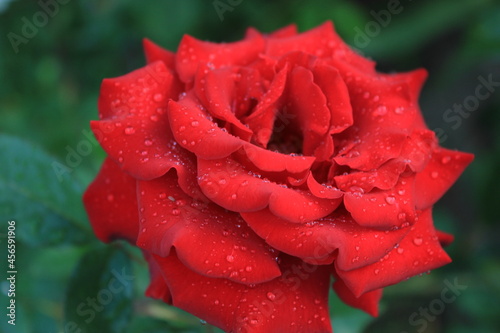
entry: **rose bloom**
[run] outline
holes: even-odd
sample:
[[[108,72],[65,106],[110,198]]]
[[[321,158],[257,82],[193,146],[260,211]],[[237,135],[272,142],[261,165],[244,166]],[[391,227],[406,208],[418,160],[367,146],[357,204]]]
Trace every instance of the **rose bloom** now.
[[[151,281],[145,294],[185,310],[228,332],[331,332],[328,304],[330,282],[339,299],[376,317],[383,288],[451,262],[441,246],[452,242],[452,236],[434,229],[431,207],[447,190],[472,160],[472,155],[440,147],[434,133],[426,127],[418,105],[418,96],[426,74],[425,70],[396,74],[377,73],[374,63],[353,52],[334,31],[331,22],[298,35],[295,26],[289,26],[268,35],[249,28],[244,39],[233,43],[212,43],[184,36],[175,54],[144,40],[147,65],[124,76],[103,81],[98,106],[100,120],[91,122],[91,128],[108,155],[99,173],[84,195],[84,202],[95,233],[103,242],[124,239],[142,249],[149,266]]]

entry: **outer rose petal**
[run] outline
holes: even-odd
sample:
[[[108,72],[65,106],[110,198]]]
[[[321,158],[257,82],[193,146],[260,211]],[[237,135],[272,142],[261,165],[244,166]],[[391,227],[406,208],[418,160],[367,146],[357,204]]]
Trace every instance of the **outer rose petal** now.
[[[416,205],[417,209],[425,209],[431,207],[451,186],[457,179],[469,163],[473,161],[474,155],[442,148],[437,148],[433,153],[430,161],[427,165],[424,170],[416,175],[415,184]]]
[[[226,331],[231,332],[259,333],[280,332],[300,333],[304,332],[313,333],[324,333],[331,332],[327,302],[330,274],[328,266],[312,266],[290,257],[283,257],[280,265],[283,272],[282,277],[263,283],[251,286],[235,283],[225,279],[214,279],[199,275],[187,268],[173,254],[164,258],[155,255],[155,259],[162,268],[167,282],[172,293],[174,305],[189,312]]]
[[[355,296],[359,296],[367,292],[397,283],[407,278],[420,274],[447,264],[451,262],[451,260],[441,247],[434,228],[430,209],[420,212],[418,221],[407,236],[400,242],[399,246],[377,262],[354,270],[346,271],[340,269],[336,266],[336,271],[338,275],[346,284]]]
[[[242,283],[259,283],[275,278],[281,274],[275,258],[277,253],[272,249],[248,227],[238,214],[225,211],[213,204],[194,201],[178,187],[176,173],[170,172],[163,177],[150,181],[142,181],[138,183],[141,229],[137,241],[137,245],[147,251],[162,256],[167,256],[170,252],[172,246],[176,248],[177,256],[186,266],[200,274],[215,277],[223,277]]]
[[[151,297],[157,299],[163,300],[165,303],[172,304],[171,295],[163,275],[161,268],[151,254],[143,250],[143,254],[148,263],[150,275],[150,283],[145,293],[146,297]]]
[[[231,158],[216,160],[208,160],[198,159],[198,181],[203,192],[215,203],[229,210],[241,212],[257,211],[269,206],[270,212],[291,222],[301,223],[323,217],[335,210],[341,202],[341,198],[333,199],[324,199],[313,196],[309,191],[287,188],[281,185],[267,181],[251,174]]]
[[[394,227],[398,227],[405,223],[413,223],[415,220],[415,209],[413,189],[414,177],[401,177],[398,182],[393,188],[383,191],[374,191],[365,194],[356,191],[345,193],[344,198],[344,204],[346,208],[351,214],[355,221],[362,226],[375,228],[390,229]]]
[[[337,278],[333,285],[333,288],[340,299],[346,304],[364,311],[375,317],[378,316],[379,308],[379,302],[382,296],[383,289],[378,289],[365,293],[358,297],[356,297],[341,279]]]
[[[410,228],[403,228],[391,231],[381,231],[362,227],[352,220],[346,212],[332,214],[325,218],[304,224],[290,223],[273,215],[268,208],[257,212],[247,213],[240,213],[252,229],[270,245],[282,252],[299,257],[308,262],[315,264],[330,264],[334,258],[336,262],[336,266],[343,270],[351,270],[376,262],[394,248],[408,232]]]
[[[157,61],[162,61],[172,72],[175,68],[175,53],[169,51],[162,48],[151,41],[145,38],[143,41],[143,45],[147,62],[148,64],[153,63]]]
[[[97,176],[84,193],[83,200],[90,222],[97,237],[104,242],[108,242],[114,239],[125,239],[134,244],[137,237],[139,226],[139,220],[136,196],[136,180],[132,177],[125,173],[108,157],[104,162]]]
[[[211,63],[215,69],[226,66],[237,65],[243,66],[248,64],[257,58],[258,54],[264,49],[264,39],[259,35],[253,35],[246,40],[230,43],[215,43],[200,41],[186,34],[181,41],[176,56],[176,66],[180,79],[185,83],[191,81],[195,74],[199,64]]]
[[[175,79],[162,62],[157,62],[118,78],[105,80],[102,85],[99,101],[99,109],[103,120],[91,122],[91,127],[101,145],[112,158],[127,172],[139,179],[152,179],[162,175],[174,167],[181,176],[180,183],[183,189],[194,196],[200,198],[201,193],[196,193],[195,182],[190,176],[194,175],[192,155],[178,147],[169,130],[167,115],[165,113],[168,100],[176,95],[173,87]]]

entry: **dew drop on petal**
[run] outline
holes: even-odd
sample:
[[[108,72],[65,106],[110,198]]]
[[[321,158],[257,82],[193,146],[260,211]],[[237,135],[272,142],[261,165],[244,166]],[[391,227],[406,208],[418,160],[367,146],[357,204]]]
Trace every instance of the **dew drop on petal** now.
[[[416,237],[413,239],[413,243],[417,246],[418,246],[422,245],[423,241],[424,240],[420,237]]]
[[[135,129],[133,127],[129,126],[130,127],[126,127],[124,131],[125,134],[127,135],[131,135],[135,133]]]
[[[269,300],[274,301],[276,299],[276,295],[274,293],[270,292],[268,292],[267,295],[266,295]]]
[[[155,102],[160,102],[162,101],[164,97],[163,94],[159,93],[155,93],[157,94],[154,94],[153,98]]]
[[[450,162],[451,158],[450,156],[444,156],[441,160],[442,164],[446,164]]]
[[[231,263],[234,262],[235,259],[233,255],[228,255],[226,258],[227,261]]]
[[[389,197],[386,197],[386,201],[387,203],[392,205],[392,203],[393,205],[396,201],[395,197],[391,196],[387,196]]]
[[[431,174],[431,178],[436,179],[438,178],[439,174],[437,171],[433,171]]]

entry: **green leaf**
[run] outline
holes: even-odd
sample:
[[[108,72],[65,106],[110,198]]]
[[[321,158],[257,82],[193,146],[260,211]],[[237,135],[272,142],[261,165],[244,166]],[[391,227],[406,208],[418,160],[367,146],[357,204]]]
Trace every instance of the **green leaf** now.
[[[33,246],[42,246],[69,243],[83,243],[89,240],[91,233],[81,199],[83,190],[82,186],[70,177],[71,173],[69,168],[34,145],[11,136],[0,135],[0,155],[2,159],[0,166],[0,220],[4,221],[11,220],[16,220],[16,235],[20,241]],[[55,167],[64,167],[65,173]]]
[[[133,284],[135,277],[132,273],[131,263],[125,252],[118,248],[110,246],[100,247],[87,252],[81,259],[70,280],[66,294],[64,332],[71,333],[85,333],[104,332],[111,333],[124,331],[130,321],[132,309]]]

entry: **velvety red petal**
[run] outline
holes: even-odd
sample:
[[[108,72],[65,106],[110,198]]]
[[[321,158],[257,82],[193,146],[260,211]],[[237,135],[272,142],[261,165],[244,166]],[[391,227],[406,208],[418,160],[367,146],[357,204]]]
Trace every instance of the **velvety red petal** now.
[[[284,38],[291,37],[297,35],[297,27],[295,24],[291,24],[289,25],[274,31],[268,35],[270,36],[268,37],[277,38]]]
[[[345,271],[336,266],[336,271],[339,276],[353,293],[358,296],[370,291],[385,287],[399,282],[408,278],[442,266],[451,262],[451,260],[441,247],[433,225],[431,209],[429,209],[420,213],[418,221],[411,229],[408,235],[401,240],[398,247],[393,250],[377,262],[354,270]]]
[[[423,171],[416,175],[415,184],[416,207],[419,209],[425,209],[431,207],[451,186],[457,179],[474,157],[472,154],[455,151],[442,148],[437,148],[433,153],[431,159]]]
[[[286,171],[290,173],[297,174],[302,173],[310,169],[315,160],[315,157],[307,156],[289,155],[264,149],[251,144],[245,144],[243,147],[244,156],[259,170],[269,172],[279,172]]]
[[[346,192],[344,196],[344,204],[346,208],[351,214],[355,221],[361,225],[367,227],[390,229],[394,227],[398,227],[406,223],[412,224],[415,220],[416,213],[415,208],[413,190],[414,177],[401,177],[398,182],[393,188],[384,191],[378,190],[367,193],[360,191]]]
[[[287,188],[286,186],[271,182],[245,169],[238,163],[231,158],[216,160],[208,160],[198,159],[198,182],[203,191],[212,201],[229,210],[239,212],[257,211],[267,207],[277,216],[281,217],[291,222],[301,223],[320,218],[329,214],[339,206],[341,199],[325,199],[317,198],[307,191]]]
[[[231,132],[246,141],[249,141],[252,136],[252,131],[241,123],[239,119],[236,118],[233,108],[236,104],[237,97],[235,92],[238,84],[241,79],[241,73],[234,68],[223,68],[220,69],[209,71],[204,78],[205,82],[205,92],[208,105],[208,112],[214,117],[227,122],[231,124],[233,128]]]
[[[226,157],[241,147],[245,142],[220,128],[210,119],[208,114],[199,107],[192,99],[188,97],[178,102],[173,101],[169,104],[168,111],[171,128],[176,141],[180,145],[184,148],[194,153],[200,158],[214,159]]]
[[[236,65],[241,66],[246,65],[256,59],[259,53],[263,51],[264,47],[264,40],[259,34],[254,34],[249,38],[241,41],[230,43],[215,43],[198,40],[186,34],[181,41],[176,56],[176,66],[180,79],[187,84],[194,76],[200,63],[211,63],[213,68],[220,68],[226,66],[231,66]]]
[[[326,266],[312,266],[290,257],[282,257],[280,266],[283,273],[281,277],[268,282],[250,286],[240,284],[224,279],[214,279],[200,275],[186,268],[173,254],[165,258],[154,256],[162,268],[173,297],[173,304],[178,307],[195,315],[228,332],[262,333],[277,332],[302,333],[324,333],[331,332],[331,327],[328,310],[328,292],[330,276],[330,268]]]
[[[375,317],[378,316],[379,310],[379,303],[382,296],[383,289],[378,289],[365,293],[358,297],[356,297],[341,279],[337,278],[333,285],[333,288],[337,295],[342,301],[348,305],[362,310]]]
[[[325,218],[303,224],[291,223],[276,216],[266,209],[256,212],[240,213],[251,228],[271,246],[283,252],[300,258],[314,264],[323,264],[335,258],[337,267],[344,270],[352,270],[376,262],[394,248],[409,231],[409,228],[401,228],[396,230],[384,231],[366,228],[359,225],[355,222],[345,213],[334,213]]]
[[[316,196],[316,197],[323,198],[334,199],[339,198],[343,196],[343,192],[336,188],[329,185],[325,185],[318,183],[312,174],[313,173],[310,173],[307,178],[307,185],[312,194]]]
[[[162,48],[151,41],[145,38],[143,41],[143,45],[147,63],[149,64],[153,63],[157,61],[162,61],[170,70],[175,71],[175,53]]]
[[[139,222],[138,209],[136,195],[136,180],[128,174],[123,172],[109,157],[104,162],[97,176],[84,193],[83,200],[90,222],[96,235],[101,241],[106,242],[116,239],[125,239],[134,244],[137,237],[139,226]]]
[[[347,192],[360,192],[367,193],[376,188],[383,190],[388,190],[393,188],[398,181],[401,174],[406,168],[406,162],[394,159],[385,163],[376,170],[365,172],[352,172],[346,175],[339,175],[334,177],[335,183],[340,190]]]
[[[451,234],[437,230],[436,229],[436,234],[439,240],[440,244],[444,247],[448,246],[449,245],[453,242],[454,238],[455,237]]]
[[[158,264],[153,258],[152,255],[145,251],[142,252],[148,264],[150,275],[150,282],[145,292],[145,296],[161,300],[166,303],[172,304],[172,300],[171,295],[163,275],[161,268]]]
[[[265,54],[276,57],[294,51],[300,50],[305,53],[318,56],[327,56],[331,55],[335,40],[333,28],[331,22],[327,22],[322,25],[306,32],[288,37],[272,38],[267,39],[266,49]]]
[[[287,104],[292,114],[297,118],[292,120],[301,129],[303,137],[303,151],[304,155],[317,157],[319,161],[329,159],[333,151],[333,143],[332,138],[327,134],[330,128],[331,116],[330,110],[327,106],[327,101],[325,96],[318,85],[314,81],[313,73],[309,70],[300,66],[296,66],[290,73]]]
[[[330,110],[331,114],[330,134],[340,133],[341,132],[353,124],[352,108],[350,102],[350,98],[348,90],[343,79],[335,68],[330,66],[319,65],[314,68],[314,81],[325,96],[327,101],[327,105]]]
[[[162,256],[167,256],[170,252],[172,246],[176,248],[177,257],[187,266],[200,274],[215,277],[222,277],[242,283],[259,283],[278,277],[280,273],[276,260],[277,253],[271,248],[248,227],[239,214],[228,212],[213,204],[208,202],[195,201],[184,193],[178,186],[175,173],[171,172],[162,177],[151,181],[140,181],[138,185],[140,213],[140,230],[136,245],[147,251]]]
[[[193,192],[196,197],[200,195],[193,177],[193,158],[191,154],[178,146],[169,130],[169,124],[166,112],[167,103],[172,96],[173,92],[168,93],[168,88],[175,79],[162,62],[157,62],[120,78],[104,80],[99,101],[99,109],[103,120],[91,122],[91,128],[101,145],[112,159],[119,164],[122,169],[139,179],[152,179],[162,175],[172,168],[176,168],[180,176],[180,184],[188,193]],[[154,75],[163,78],[165,82],[156,81]]]
[[[274,123],[279,111],[280,104],[278,102],[284,91],[288,69],[284,68],[276,74],[268,90],[265,94],[259,101],[254,110],[249,116],[244,119],[244,123],[248,125],[250,129],[254,132],[254,140],[263,147],[267,147],[267,144],[274,130]],[[291,121],[285,115],[280,118],[285,125]]]
[[[340,145],[345,147],[340,150],[334,160],[341,165],[346,165],[351,168],[363,171],[368,171],[379,168],[383,164],[392,159],[400,156],[402,149],[407,138],[407,134],[403,133],[396,129],[382,132],[377,131],[368,135],[362,134],[365,133],[361,131],[355,133],[349,130],[351,133],[346,135],[348,143]]]

